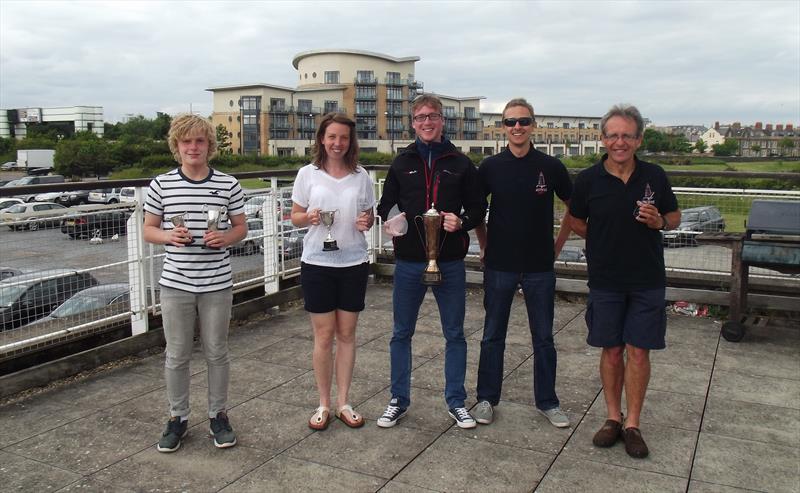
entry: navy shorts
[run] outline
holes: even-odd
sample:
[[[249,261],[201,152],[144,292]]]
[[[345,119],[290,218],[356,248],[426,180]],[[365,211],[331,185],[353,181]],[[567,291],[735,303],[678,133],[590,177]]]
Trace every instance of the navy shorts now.
[[[605,348],[622,346],[627,344],[642,349],[665,349],[666,314],[665,305],[665,288],[624,292],[620,292],[590,288],[585,318],[588,329],[587,343],[592,346]]]
[[[346,267],[332,267],[309,264],[302,262],[301,267],[301,285],[303,289],[305,307],[306,311],[313,313],[327,313],[338,309],[350,312],[359,312],[364,310],[366,290],[369,273],[369,263]]]

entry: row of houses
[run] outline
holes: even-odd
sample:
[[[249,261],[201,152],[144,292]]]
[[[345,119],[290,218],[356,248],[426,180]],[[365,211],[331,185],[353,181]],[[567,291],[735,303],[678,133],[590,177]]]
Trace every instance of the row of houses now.
[[[779,156],[792,157],[800,157],[800,134],[792,123],[780,124],[757,122],[753,125],[742,125],[739,121],[731,124],[720,124],[717,120],[711,128],[695,125],[687,125],[664,127],[660,127],[656,129],[669,133],[683,135],[690,144],[695,145],[698,140],[702,140],[710,151],[713,145],[723,143],[728,139],[735,139],[738,144],[738,155],[745,157],[775,157]]]

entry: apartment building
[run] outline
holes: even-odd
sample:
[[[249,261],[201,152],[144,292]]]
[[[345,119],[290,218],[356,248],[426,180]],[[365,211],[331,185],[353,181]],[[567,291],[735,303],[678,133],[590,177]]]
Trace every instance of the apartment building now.
[[[800,134],[792,123],[780,124],[769,123],[765,125],[761,122],[757,122],[752,126],[742,126],[740,122],[736,122],[727,127],[724,134],[726,138],[735,138],[739,145],[739,155],[745,157],[776,157],[780,156],[791,157],[800,157]],[[714,127],[723,128],[717,122]]]
[[[223,124],[228,130],[233,151],[240,154],[275,155],[301,155],[310,153],[318,123],[322,115],[332,111],[342,112],[353,118],[362,150],[392,153],[398,148],[409,144],[415,137],[409,114],[411,101],[423,91],[423,83],[415,78],[415,64],[421,59],[417,56],[397,57],[361,50],[313,50],[297,54],[291,62],[297,73],[298,84],[294,88],[262,83],[211,87],[207,89],[213,94],[212,125]],[[481,96],[459,97],[424,91],[442,99],[445,122],[444,135],[464,152],[491,154],[498,152],[504,139],[499,114],[480,112]],[[599,136],[600,117],[537,116],[537,130],[534,134],[536,148],[553,155],[570,155],[603,152]]]

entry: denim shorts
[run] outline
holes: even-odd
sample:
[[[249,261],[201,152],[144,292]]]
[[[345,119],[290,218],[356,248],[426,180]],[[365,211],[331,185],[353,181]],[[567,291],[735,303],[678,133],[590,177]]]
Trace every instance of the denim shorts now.
[[[588,329],[587,344],[596,347],[615,347],[628,344],[641,349],[665,349],[666,314],[665,305],[665,288],[622,292],[597,289],[590,289],[585,318]]]
[[[366,290],[369,273],[369,263],[346,267],[332,267],[303,263],[301,265],[301,285],[303,289],[305,307],[306,311],[313,313],[327,313],[338,309],[350,312],[359,312],[364,310]]]

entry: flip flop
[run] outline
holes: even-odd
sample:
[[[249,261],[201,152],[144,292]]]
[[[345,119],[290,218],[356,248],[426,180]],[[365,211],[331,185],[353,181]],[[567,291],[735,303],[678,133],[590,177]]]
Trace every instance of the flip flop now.
[[[331,420],[329,408],[323,406],[319,406],[315,411],[315,412],[309,420],[308,425],[310,428],[319,431],[325,430],[328,426]]]
[[[346,404],[338,409],[336,412],[336,417],[340,419],[343,423],[349,427],[354,428],[358,428],[364,425],[364,418],[358,413],[348,404]]]

